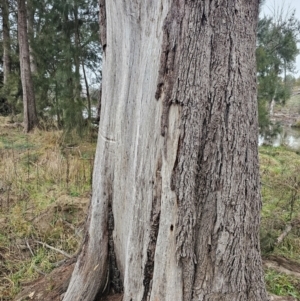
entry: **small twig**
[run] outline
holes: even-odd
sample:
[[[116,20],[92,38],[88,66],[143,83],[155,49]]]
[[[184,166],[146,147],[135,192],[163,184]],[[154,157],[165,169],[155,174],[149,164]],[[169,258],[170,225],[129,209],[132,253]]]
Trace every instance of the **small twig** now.
[[[75,227],[70,223],[69,223],[66,221],[62,219],[60,219],[60,221],[72,230],[74,231],[75,235],[76,235],[80,238],[82,238],[82,234],[79,233],[82,232],[83,229],[79,229]]]
[[[57,262],[51,264],[56,268],[59,267],[65,263],[66,261],[66,259],[62,260],[61,260]]]
[[[35,257],[35,255],[32,250],[29,244],[27,239],[25,239],[26,244],[29,250],[33,257],[34,255]]]
[[[4,279],[11,283],[13,288],[15,285],[13,281],[8,277],[4,277],[1,279]]]
[[[272,186],[263,182],[261,182],[261,185],[264,186],[271,188],[274,188]]]
[[[38,267],[34,266],[33,267],[38,273],[42,275],[46,275],[47,274],[37,268]]]
[[[65,256],[69,258],[70,258],[74,257],[64,251],[51,246],[45,243],[40,241],[34,240],[37,243],[43,245],[43,246],[58,252]]]

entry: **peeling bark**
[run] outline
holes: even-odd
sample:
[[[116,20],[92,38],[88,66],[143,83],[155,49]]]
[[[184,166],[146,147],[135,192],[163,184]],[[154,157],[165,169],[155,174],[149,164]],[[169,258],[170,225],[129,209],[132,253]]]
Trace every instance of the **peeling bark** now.
[[[258,133],[256,95],[255,42],[258,5],[256,0],[246,1],[189,0],[133,1],[126,0],[100,1],[101,8],[105,7],[105,23],[101,37],[106,49],[104,60],[102,102],[93,186],[92,207],[98,202],[102,205],[91,210],[90,236],[85,255],[81,256],[77,266],[86,265],[89,271],[97,262],[104,270],[108,261],[107,255],[95,260],[95,253],[108,249],[108,240],[113,245],[116,262],[123,285],[123,301],[147,300],[218,301],[268,301],[264,285],[259,243],[259,213],[261,205],[258,166]],[[80,293],[87,284],[78,281],[79,277],[89,283],[92,275],[75,269],[66,300],[91,300]],[[98,237],[110,231],[105,228],[108,209],[107,201],[108,195],[114,221],[113,231],[106,240]],[[100,289],[107,278],[104,272],[97,275],[98,282],[89,287],[93,292]]]

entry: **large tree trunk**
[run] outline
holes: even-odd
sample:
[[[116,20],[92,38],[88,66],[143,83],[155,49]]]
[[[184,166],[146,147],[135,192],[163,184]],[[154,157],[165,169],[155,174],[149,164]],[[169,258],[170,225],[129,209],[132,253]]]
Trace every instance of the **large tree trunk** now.
[[[31,131],[38,123],[36,111],[35,100],[33,85],[31,74],[30,64],[29,47],[27,29],[26,6],[25,0],[18,0],[18,34],[19,50],[20,62],[21,76],[23,95],[24,119],[24,128],[25,132]]]
[[[11,70],[10,48],[10,36],[9,15],[9,9],[8,0],[2,0],[1,3],[2,16],[3,36],[3,83],[6,84]]]
[[[102,106],[93,184],[93,194],[88,222],[88,232],[64,300],[93,300],[98,291],[103,292],[108,284],[113,292],[124,292],[123,301],[147,300],[256,301],[267,300],[264,284],[259,242],[259,217],[261,205],[258,165],[258,134],[256,92],[255,41],[258,1],[230,0],[142,1],[122,0],[108,1],[100,0],[100,6],[107,9],[102,15],[102,40],[104,55]]]

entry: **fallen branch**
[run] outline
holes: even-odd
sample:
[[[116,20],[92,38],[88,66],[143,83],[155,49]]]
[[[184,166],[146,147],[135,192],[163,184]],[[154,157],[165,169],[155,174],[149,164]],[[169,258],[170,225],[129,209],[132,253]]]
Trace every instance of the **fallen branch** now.
[[[74,257],[64,251],[51,246],[45,243],[40,241],[34,240],[36,243],[43,245],[43,246],[55,251],[69,258],[70,258]]]
[[[32,267],[40,274],[45,276],[47,274],[45,273],[39,269],[35,266]]]
[[[271,294],[269,294],[270,299],[268,300],[273,301],[295,301],[298,299],[292,298],[294,297],[284,296],[278,296]]]
[[[287,225],[285,229],[281,235],[277,238],[277,240],[275,244],[275,246],[278,246],[284,239],[292,229],[292,225],[291,224],[287,224]]]
[[[26,244],[32,256],[34,256],[34,254],[29,244],[27,239],[25,239]]]
[[[296,271],[293,271],[281,265],[279,262],[271,260],[265,259],[267,260],[263,260],[263,266],[266,268],[272,269],[280,273],[283,273],[287,275],[293,276],[299,278],[300,278],[300,273]]]

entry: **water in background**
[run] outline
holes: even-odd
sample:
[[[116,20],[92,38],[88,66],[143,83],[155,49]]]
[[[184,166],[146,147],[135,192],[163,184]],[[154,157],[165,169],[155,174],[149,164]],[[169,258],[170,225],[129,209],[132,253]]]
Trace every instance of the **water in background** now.
[[[300,149],[300,129],[298,128],[291,127],[286,125],[284,125],[280,127],[280,131],[279,132],[274,134],[275,135],[267,135],[269,136],[261,135],[259,137],[259,146],[263,145],[263,144],[275,146],[275,147],[282,146],[287,146],[297,150]]]

